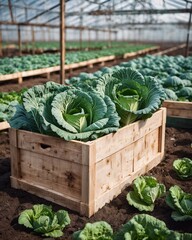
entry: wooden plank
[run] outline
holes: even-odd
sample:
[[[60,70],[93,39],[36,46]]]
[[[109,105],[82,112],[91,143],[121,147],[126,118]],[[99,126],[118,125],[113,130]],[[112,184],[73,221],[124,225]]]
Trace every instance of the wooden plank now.
[[[125,148],[124,149],[117,152],[112,155],[107,157],[101,161],[96,163],[96,187],[95,185],[96,196],[99,196],[111,189],[113,189],[117,184],[122,182],[123,179],[127,178],[127,176],[131,175],[133,171],[133,153],[134,145],[132,144],[130,145],[129,145]]]
[[[18,179],[11,176],[11,183],[12,187],[19,189],[22,189],[26,191],[36,195],[50,201],[55,202],[56,202],[62,206],[69,208],[69,207],[75,211],[80,211],[80,202],[78,201],[74,198],[70,197],[66,197],[65,194],[62,194],[56,191],[46,188],[45,188],[40,185],[36,185],[28,182],[22,179]]]
[[[49,136],[31,132],[20,130],[18,133],[18,146],[19,148],[27,150],[31,152],[35,152],[44,155],[52,157],[59,159],[63,159],[67,161],[75,162],[81,164],[82,156],[81,147],[82,149],[83,142],[71,141],[70,142],[60,138],[54,137]]]
[[[95,212],[94,204],[95,196],[95,177],[96,173],[95,166],[95,158],[96,154],[95,151],[95,147],[93,143],[91,146],[82,146],[82,162],[86,163],[85,164],[89,163],[87,167],[87,165],[83,165],[82,168],[82,176],[81,195],[81,202],[84,204],[82,205],[81,206],[81,214],[89,216],[93,215]],[[88,205],[88,209],[87,207]]]
[[[182,109],[167,109],[167,115],[170,117],[178,117],[183,118],[192,119],[192,111],[189,111],[184,109],[180,110]]]
[[[114,198],[119,195],[122,191],[132,183],[135,178],[142,175],[146,173],[161,162],[162,158],[162,157],[161,153],[158,153],[153,160],[142,166],[142,168],[135,172],[134,172],[126,177],[127,178],[124,178],[122,182],[117,184],[114,188],[110,189],[99,196],[98,197],[95,201],[95,212],[97,211],[107,203],[108,203]]]
[[[0,122],[0,131],[3,130],[10,128],[10,126],[8,122],[6,121],[2,122]]]
[[[95,139],[96,147],[96,161],[99,161],[107,156],[111,154],[115,151],[118,151],[128,145],[135,141],[162,125],[162,111],[166,110],[163,108],[154,113],[152,117],[145,120],[138,121],[132,124],[131,124],[119,129],[116,133],[108,134],[109,135],[103,137],[96,140]]]
[[[9,131],[10,147],[10,153],[12,161],[11,162],[11,175],[19,179],[21,178],[21,169],[20,154],[20,150],[18,148],[18,139],[17,130],[13,129],[10,128]]]
[[[17,79],[19,78],[32,76],[44,74],[51,72],[56,72],[60,70],[60,66],[54,66],[54,67],[39,69],[27,71],[14,73],[13,74],[1,75],[0,77],[0,81],[4,81],[9,80]]]
[[[180,44],[180,45],[173,47],[167,49],[154,54],[152,55],[164,55],[168,53],[173,52],[175,51],[186,47],[186,44]]]
[[[179,109],[192,110],[192,102],[188,102],[174,101],[170,101],[166,100],[165,102],[164,100],[163,106],[168,108]]]
[[[148,48],[141,50],[139,50],[135,52],[125,53],[123,56],[124,59],[127,58],[136,56],[142,54],[150,53],[150,52],[159,50],[161,48],[157,46],[154,47]]]
[[[61,193],[65,193],[66,196],[70,196],[75,198],[80,201],[81,191],[81,167],[77,164],[73,162],[67,161],[62,160],[64,159],[55,159],[52,157],[28,151],[21,149],[20,152],[21,174],[22,179],[35,185],[41,183],[41,186],[45,187],[50,189]],[[55,165],[55,161],[57,161],[56,163]]]
[[[167,113],[167,109],[165,107],[164,110],[162,113],[162,124],[159,129],[159,135],[158,139],[159,143],[159,152],[162,153],[162,157],[164,156],[165,146],[165,132],[166,126],[167,116],[166,118]]]
[[[167,108],[167,116],[172,117],[178,117],[183,118],[192,119],[192,102],[186,102],[170,101],[164,101],[163,106]]]

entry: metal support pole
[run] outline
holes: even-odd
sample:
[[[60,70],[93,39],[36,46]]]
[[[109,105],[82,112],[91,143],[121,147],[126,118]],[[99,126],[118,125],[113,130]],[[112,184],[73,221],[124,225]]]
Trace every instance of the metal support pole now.
[[[187,57],[189,53],[189,44],[190,30],[191,25],[192,11],[192,3],[191,5],[191,9],[189,17],[188,26],[187,35],[186,46],[185,53],[185,57]]]
[[[3,56],[2,45],[2,30],[0,28],[0,56]]]
[[[89,29],[88,32],[88,47],[91,48],[91,40],[90,42],[91,34]]]
[[[11,0],[8,0],[8,5],[11,18],[11,21],[14,22],[14,20],[12,8]]]
[[[23,8],[25,9],[25,21],[27,21],[28,17],[28,8],[27,7]]]
[[[21,36],[21,32],[20,25],[18,25],[18,41],[19,53],[20,57],[22,54],[22,47]]]
[[[109,38],[110,48],[112,46],[111,43],[112,45],[111,41],[112,42],[111,29],[110,27],[109,31],[110,30],[109,34]]]
[[[96,41],[98,41],[98,30],[96,30]]]
[[[35,34],[34,27],[32,27],[31,31],[32,29],[32,54],[35,54]]]
[[[65,67],[64,69],[65,63],[65,0],[60,0],[60,52],[61,50],[60,57],[60,84],[64,84],[65,82]]]
[[[80,49],[82,49],[82,33],[83,19],[83,15],[82,14],[83,10],[81,7],[80,16]]]

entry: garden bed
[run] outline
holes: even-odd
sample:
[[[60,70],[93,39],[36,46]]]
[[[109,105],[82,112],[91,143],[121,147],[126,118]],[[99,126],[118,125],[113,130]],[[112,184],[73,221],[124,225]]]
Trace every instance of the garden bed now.
[[[160,48],[158,47],[152,47],[148,48],[129,53],[126,53],[122,55],[115,55],[105,56],[97,58],[79,62],[75,63],[67,64],[65,66],[65,70],[71,70],[83,67],[88,67],[92,68],[94,64],[99,64],[103,65],[107,62],[114,61],[120,58],[126,58],[140,56],[140,55],[150,53],[158,50]],[[45,74],[46,74],[48,81],[50,78],[50,73],[56,72],[60,71],[60,66],[52,66],[54,67],[50,67],[37,69],[25,71],[12,73],[13,74],[0,75],[0,82],[3,81],[10,81],[14,79],[15,79],[19,82],[17,83],[20,84],[23,82],[23,78],[40,75]]]
[[[14,188],[22,189],[47,199],[74,210],[86,216],[91,216],[117,195],[138,176],[147,172],[161,161],[164,155],[164,137],[166,118],[166,109],[162,108],[152,115],[152,117],[146,120],[140,120],[120,129],[115,133],[109,134],[96,140],[84,143],[79,141],[65,141],[62,139],[20,130],[10,128],[10,146],[12,162],[12,170],[11,181]]]
[[[10,152],[9,148],[8,131],[0,132],[0,141],[0,239],[7,240],[39,240],[43,238],[33,234],[28,230],[17,223],[18,219],[18,214],[23,210],[27,208],[31,208],[33,204],[38,204],[43,203],[48,205],[52,205],[54,210],[62,209],[62,207],[53,203],[21,190],[11,188],[10,183]],[[167,189],[173,185],[178,184],[185,192],[192,192],[192,180],[182,181],[178,179],[173,171],[172,166],[173,160],[183,157],[192,158],[191,140],[192,130],[186,129],[166,128],[165,155],[164,159],[158,166],[153,168],[148,174],[156,177],[161,182],[165,184]],[[88,222],[93,222],[101,220],[107,221],[115,230],[118,230],[122,224],[126,222],[135,215],[139,213],[138,210],[128,205],[126,199],[126,195],[131,189],[131,187],[127,187],[121,194],[108,204],[107,204],[94,215],[90,218],[84,217],[74,212],[69,210],[69,214],[71,219],[71,223],[65,230],[64,236],[59,239],[66,240],[71,240],[72,233],[83,227]],[[167,206],[163,198],[158,200],[157,201],[154,211],[150,214],[164,221],[170,229],[176,230],[182,232],[192,232],[191,223],[190,221],[184,222],[176,222],[171,219],[171,214],[172,210]]]
[[[192,102],[186,102],[170,101],[166,100],[165,102],[164,100],[163,106],[167,108],[167,126],[175,127],[192,128]]]

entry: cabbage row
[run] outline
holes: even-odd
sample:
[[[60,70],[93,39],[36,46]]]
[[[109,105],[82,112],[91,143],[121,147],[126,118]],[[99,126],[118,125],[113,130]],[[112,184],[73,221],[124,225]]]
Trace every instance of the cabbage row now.
[[[66,44],[66,49],[79,49],[80,47],[85,48],[98,48],[103,49],[109,47],[109,42],[105,41],[98,41],[100,42],[93,41],[87,42],[89,41],[82,41],[82,43],[75,41],[68,41],[64,44]],[[33,49],[31,48],[40,49],[48,50],[55,49],[59,49],[60,47],[60,43],[58,42],[36,42],[33,44],[29,42],[30,43],[22,44],[22,48],[25,49]],[[129,45],[125,42],[118,42],[114,41],[116,42],[111,42],[111,47],[122,47],[122,45],[126,47]],[[131,46],[135,47],[133,45],[129,44],[130,48]]]
[[[98,71],[92,74],[85,73],[81,73],[78,77],[74,77],[68,80],[67,83],[72,84],[78,85],[84,82],[89,83],[94,79],[102,76],[107,73],[112,73],[117,70],[128,67],[138,71],[145,76],[150,76],[155,78],[163,87],[165,91],[166,95],[166,99],[177,101],[192,101],[192,57],[188,57],[186,58],[182,56],[175,56],[177,57],[169,56],[157,56],[147,55],[147,56],[140,58],[135,59],[127,62],[124,62],[119,65],[109,68],[105,67]]]
[[[54,54],[31,55],[29,55],[20,57],[16,57],[10,58],[8,57],[0,59],[0,75],[12,74],[12,73],[32,70],[51,67],[60,65],[60,55],[61,54],[58,53]],[[136,46],[130,45],[131,46],[127,46],[119,48],[115,48],[105,49],[98,51],[82,51],[67,53],[66,56],[65,64],[77,63],[80,62],[92,59],[95,59],[104,56],[108,56],[112,55],[119,56],[124,54],[124,53],[137,51],[138,50],[144,49],[150,46],[145,45],[140,45]]]

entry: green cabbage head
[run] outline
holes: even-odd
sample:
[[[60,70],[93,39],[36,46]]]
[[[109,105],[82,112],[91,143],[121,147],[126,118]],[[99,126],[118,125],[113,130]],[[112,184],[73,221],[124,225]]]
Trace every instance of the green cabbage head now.
[[[165,98],[165,94],[162,87],[155,78],[151,77],[144,77],[137,71],[130,68],[124,68],[115,71],[111,74],[106,74],[102,77],[94,81],[94,87],[102,96],[106,95],[110,97],[115,104],[118,113],[120,117],[120,123],[122,127],[133,122],[140,119],[145,119],[151,117],[154,112],[161,107],[162,102]]]
[[[23,103],[17,107],[16,113],[10,121],[11,127],[23,129],[60,137],[66,140],[72,140],[74,139],[86,141],[94,139],[109,133],[117,131],[119,127],[119,117],[116,111],[115,105],[109,97],[107,96],[102,97],[95,93],[91,92],[85,92],[82,90],[57,85],[53,88],[48,88],[48,84],[44,86],[36,86],[25,92],[23,96]]]

